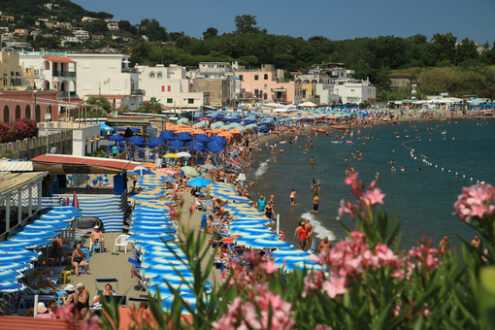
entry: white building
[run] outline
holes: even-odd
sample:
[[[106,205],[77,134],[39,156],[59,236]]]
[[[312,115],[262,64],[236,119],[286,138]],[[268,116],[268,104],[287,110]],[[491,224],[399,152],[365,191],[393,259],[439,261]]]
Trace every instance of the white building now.
[[[233,63],[225,62],[200,62],[198,66],[198,70],[192,76],[196,78],[227,80],[228,86],[228,103],[232,104],[236,102],[239,98],[241,90],[241,85],[240,80],[236,79],[235,75],[235,71],[238,70],[238,66],[237,62]]]
[[[181,66],[173,65],[165,68],[162,64],[155,67],[143,66],[137,66],[136,68],[140,74],[139,79],[139,86],[144,92],[144,100],[148,101],[154,98],[166,107],[193,108],[197,108],[204,105],[204,92],[193,92],[193,81],[187,77],[187,73],[185,68]]]
[[[73,31],[74,36],[81,40],[88,40],[90,36],[89,35],[88,31],[80,29],[78,30]]]
[[[106,98],[117,108],[124,106],[128,106],[131,110],[135,110],[140,105],[142,98],[142,91],[138,89],[139,80],[137,72],[129,67],[129,56],[121,54],[103,54],[99,53],[95,54],[77,53],[67,55],[72,59],[77,62],[77,83],[79,96],[84,99],[101,96]]]
[[[43,90],[56,90],[60,92],[59,97],[64,98],[69,97],[69,92],[71,97],[77,97],[77,72],[76,61],[67,57],[65,53],[24,52],[23,51],[19,53],[20,64],[26,70],[32,70],[34,73],[34,81],[36,89]]]
[[[322,66],[318,66],[310,70],[307,74],[301,75],[297,78],[300,79],[302,84],[316,84],[316,94],[320,99],[320,104],[327,104],[340,103],[345,104],[349,103],[354,104],[359,104],[376,98],[376,88],[370,83],[369,79],[364,80],[354,79],[354,70],[347,70],[342,63],[336,64],[329,64]]]

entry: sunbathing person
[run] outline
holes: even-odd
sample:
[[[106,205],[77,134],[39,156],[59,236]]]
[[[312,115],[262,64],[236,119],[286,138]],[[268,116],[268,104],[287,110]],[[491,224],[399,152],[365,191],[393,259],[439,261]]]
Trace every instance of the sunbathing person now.
[[[76,276],[79,276],[79,266],[81,266],[85,268],[84,270],[84,274],[87,274],[89,264],[85,261],[84,261],[87,256],[86,255],[81,249],[81,243],[78,243],[75,250],[73,251],[72,256],[71,263],[74,268],[75,268],[75,272]]]
[[[113,295],[113,289],[111,285],[112,284],[107,283],[105,286],[103,291],[101,292],[95,297],[92,305],[94,305],[98,303],[101,304],[101,297],[102,295],[107,296]]]
[[[55,291],[59,290],[58,289],[49,278],[44,278],[44,274],[42,270],[37,270],[32,274],[34,275],[26,277],[26,283],[30,288],[35,289],[43,289],[50,288],[54,290]]]
[[[94,246],[95,245],[98,243],[101,243],[101,252],[104,252],[105,248],[104,241],[104,237],[99,226],[97,224],[94,228],[93,232],[92,232],[90,237]]]

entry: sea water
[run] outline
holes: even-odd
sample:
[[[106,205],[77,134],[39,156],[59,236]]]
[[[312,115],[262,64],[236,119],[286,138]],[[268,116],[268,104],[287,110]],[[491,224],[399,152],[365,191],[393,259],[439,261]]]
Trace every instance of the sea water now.
[[[305,137],[300,136],[298,143],[291,146],[281,138],[271,142],[276,144],[277,160],[273,159],[269,152],[260,152],[255,157],[255,163],[247,172],[256,183],[251,191],[254,200],[261,192],[266,196],[275,195],[275,212],[280,214],[281,229],[286,233],[287,240],[293,242],[293,234],[300,220],[307,219],[313,224],[315,235],[318,240],[326,236],[331,240],[342,239],[345,235],[342,225],[336,218],[341,199],[354,201],[350,188],[344,184],[345,169],[352,165],[361,179],[368,184],[380,172],[377,186],[386,194],[384,208],[391,217],[397,216],[401,223],[402,247],[409,247],[425,235],[437,244],[443,235],[448,235],[455,246],[459,244],[457,234],[470,240],[475,232],[453,215],[454,203],[463,187],[483,181],[495,184],[495,121],[469,120],[452,121],[404,123],[397,125],[385,125],[368,128],[354,129],[352,138],[348,131],[342,140],[343,132],[338,132],[339,138],[335,138],[335,131],[328,134],[310,135],[314,145],[313,149],[306,148],[307,142]],[[312,213],[312,202],[311,183],[313,178],[321,180],[320,209],[318,214]],[[291,207],[289,203],[289,195],[292,188],[297,190],[296,205]],[[310,166],[310,156],[315,157],[315,167]],[[361,161],[357,160],[359,152],[363,153]],[[351,225],[350,218],[342,220]],[[345,143],[331,143],[338,140]]]

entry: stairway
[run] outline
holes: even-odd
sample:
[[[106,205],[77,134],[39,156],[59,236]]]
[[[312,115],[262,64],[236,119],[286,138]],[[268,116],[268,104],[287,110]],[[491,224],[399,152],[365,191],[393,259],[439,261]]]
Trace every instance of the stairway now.
[[[83,216],[94,216],[100,218],[104,225],[104,232],[122,232],[123,219],[127,206],[127,192],[125,192],[121,195],[100,194],[88,195],[83,194],[77,195],[79,203]],[[42,208],[51,207],[60,205],[61,198],[69,197],[71,204],[73,196],[71,195],[60,194],[53,197],[42,197]]]

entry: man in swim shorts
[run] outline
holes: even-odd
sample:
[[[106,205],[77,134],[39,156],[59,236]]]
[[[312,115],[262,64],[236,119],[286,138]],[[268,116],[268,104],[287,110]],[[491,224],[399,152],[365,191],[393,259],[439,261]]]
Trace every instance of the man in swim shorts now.
[[[295,205],[296,191],[297,190],[293,189],[292,190],[290,194],[290,202],[291,206],[294,206]]]
[[[321,198],[319,198],[317,193],[316,192],[312,202],[313,212],[317,214],[318,212],[319,205],[320,199]]]
[[[298,243],[299,249],[304,250],[306,250],[307,242],[307,232],[306,230],[304,221],[301,221],[296,229],[295,233],[294,234],[294,239],[296,239]]]

